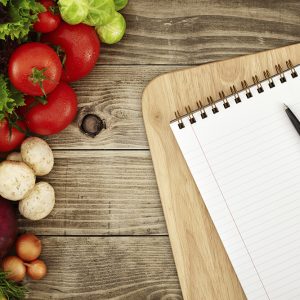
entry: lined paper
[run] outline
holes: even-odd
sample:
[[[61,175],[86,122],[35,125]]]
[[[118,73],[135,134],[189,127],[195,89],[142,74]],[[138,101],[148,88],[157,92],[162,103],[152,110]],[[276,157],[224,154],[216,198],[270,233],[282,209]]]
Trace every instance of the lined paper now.
[[[240,93],[242,103],[236,104],[233,98],[228,98],[231,108],[225,109],[221,103],[216,104],[220,113],[214,114],[207,109],[208,117],[202,120],[199,112],[195,113],[196,123],[191,125],[187,117],[182,120],[186,128],[180,129],[176,122],[171,123],[171,128],[217,230],[248,299],[252,300],[288,300],[300,299],[300,137],[289,120],[283,108],[283,103],[287,104],[300,119],[300,76],[292,78],[289,70],[285,74],[287,82],[281,83],[278,76],[274,78],[275,87],[270,89],[266,81],[262,83],[265,92],[259,94],[255,87],[251,88],[253,98],[247,99],[244,91]],[[295,69],[300,74],[300,66]]]

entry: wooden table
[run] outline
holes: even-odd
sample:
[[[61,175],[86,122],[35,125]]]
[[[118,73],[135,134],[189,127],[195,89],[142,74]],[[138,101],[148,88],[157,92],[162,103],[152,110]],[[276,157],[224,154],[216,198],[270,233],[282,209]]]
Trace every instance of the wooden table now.
[[[33,231],[42,237],[44,246],[43,257],[49,266],[49,275],[41,282],[27,282],[31,293],[29,299],[152,299],[182,299],[162,210],[143,124],[141,109],[141,94],[147,83],[157,75],[177,69],[295,43],[300,41],[300,2],[296,0],[236,0],[232,1],[222,0],[131,0],[124,12],[128,24],[127,34],[121,43],[114,46],[103,46],[101,57],[96,68],[88,77],[73,85],[79,97],[79,118],[64,132],[48,139],[55,152],[55,168],[47,178],[55,187],[57,198],[55,210],[46,220],[35,222],[20,220],[22,230]],[[106,127],[95,139],[84,136],[79,130],[77,124],[87,113],[95,113],[105,121]]]

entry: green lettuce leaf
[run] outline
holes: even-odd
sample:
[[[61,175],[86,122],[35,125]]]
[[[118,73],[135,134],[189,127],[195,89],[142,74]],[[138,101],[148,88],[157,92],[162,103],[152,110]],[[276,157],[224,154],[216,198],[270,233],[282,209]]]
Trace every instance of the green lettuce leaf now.
[[[8,115],[12,114],[16,108],[20,107],[25,105],[25,100],[23,94],[22,94],[13,87],[9,82],[9,81],[4,75],[0,74],[0,121],[4,119]]]
[[[128,0],[114,0],[115,4],[115,8],[117,12],[118,11],[122,9],[128,4]]]
[[[88,8],[89,8],[87,17],[86,18],[83,22],[84,23],[91,26],[95,26],[104,25],[110,22],[115,12],[115,5],[114,0],[88,0]]]
[[[88,4],[88,0],[58,0],[58,4],[62,19],[69,24],[73,25],[78,24],[85,20],[88,14],[89,9]]]
[[[20,39],[26,37],[38,17],[38,13],[45,11],[44,6],[34,0],[10,0],[7,4],[7,0],[0,0],[3,5],[7,6],[10,18],[8,22],[0,24],[0,39],[5,40],[3,39],[9,38],[13,40],[16,39]]]

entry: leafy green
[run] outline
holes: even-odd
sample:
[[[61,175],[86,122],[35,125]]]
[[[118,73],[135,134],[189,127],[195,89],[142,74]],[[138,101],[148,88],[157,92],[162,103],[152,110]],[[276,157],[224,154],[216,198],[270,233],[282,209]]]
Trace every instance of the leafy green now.
[[[128,4],[128,0],[114,0],[115,4],[115,8],[117,12],[118,11],[122,9]]]
[[[34,0],[9,0],[11,1],[4,0],[0,0],[2,5],[7,7],[10,20],[4,23],[0,24],[0,39],[5,40],[3,39],[9,38],[13,40],[22,38],[28,35],[33,23],[38,19],[38,13],[45,11],[44,6]]]
[[[4,75],[0,74],[0,121],[2,120],[9,115],[13,113],[15,109],[21,106],[24,106],[25,104],[24,96],[12,86],[9,82],[9,81]]]
[[[96,29],[101,41],[107,44],[113,44],[118,42],[121,40],[125,33],[126,27],[126,22],[124,18],[120,13],[116,12],[115,12],[113,16],[113,17],[109,23],[102,26],[97,26]]]
[[[82,22],[86,19],[87,16],[89,11],[88,0],[59,0],[58,3],[62,19],[69,24],[73,25],[78,24]]]
[[[88,0],[88,7],[89,9],[88,14],[86,18],[83,22],[84,23],[91,26],[105,25],[105,24],[109,23],[113,16],[115,12],[115,5],[114,0]]]
[[[12,281],[7,279],[7,274],[5,273],[6,272],[0,271],[0,298],[3,297],[4,297],[9,300],[16,299],[18,300],[25,299],[26,293],[27,293],[27,289],[23,286]]]

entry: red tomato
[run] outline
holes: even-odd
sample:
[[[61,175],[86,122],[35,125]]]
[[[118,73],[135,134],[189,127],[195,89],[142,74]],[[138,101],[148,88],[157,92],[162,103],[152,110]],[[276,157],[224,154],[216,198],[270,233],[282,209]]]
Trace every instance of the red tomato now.
[[[77,111],[77,98],[75,93],[72,88],[65,83],[61,82],[52,93],[47,96],[47,104],[38,103],[35,105],[31,105],[34,100],[29,98],[26,102],[29,107],[27,112],[25,112],[25,117],[27,126],[31,132],[42,135],[50,135],[58,133],[64,129],[72,122],[76,115]]]
[[[100,42],[97,34],[94,28],[84,24],[72,25],[62,22],[60,26],[54,31],[42,37],[42,41],[48,43],[58,46],[64,51],[66,58],[63,69],[62,80],[68,82],[76,81],[85,76],[92,70],[96,63],[100,53]]]
[[[10,58],[8,67],[9,79],[16,88],[25,94],[36,96],[42,96],[44,93],[47,94],[54,90],[60,81],[62,70],[62,65],[58,56],[54,50],[45,44],[32,42],[30,43],[24,44],[16,49]]]
[[[53,0],[40,0],[39,2],[45,7],[46,11],[39,14],[38,15],[38,19],[36,23],[35,23],[33,27],[36,32],[47,33],[52,31],[56,29],[59,25],[61,21],[61,18],[59,14],[55,14],[51,11],[51,7],[53,8],[57,7]]]
[[[8,152],[13,150],[19,147],[26,136],[25,135],[26,127],[23,121],[18,121],[17,120],[16,125],[21,128],[24,132],[18,130],[17,128],[13,127],[10,128],[8,121],[5,119],[1,121],[0,122],[0,152]]]

